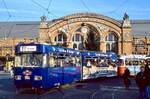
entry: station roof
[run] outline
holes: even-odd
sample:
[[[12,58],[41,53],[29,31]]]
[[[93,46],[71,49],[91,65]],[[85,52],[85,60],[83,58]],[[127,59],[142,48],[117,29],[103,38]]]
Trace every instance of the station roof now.
[[[37,38],[38,37],[39,29],[40,21],[21,21],[19,22],[0,22],[0,39],[7,38],[31,38],[29,39],[33,38]],[[132,32],[134,36],[150,36],[150,20],[131,20]],[[48,23],[50,23],[49,21]]]

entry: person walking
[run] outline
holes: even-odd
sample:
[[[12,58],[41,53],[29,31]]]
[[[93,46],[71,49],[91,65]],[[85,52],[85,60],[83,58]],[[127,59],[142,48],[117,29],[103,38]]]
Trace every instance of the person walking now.
[[[124,83],[126,89],[129,89],[129,87],[131,84],[131,82],[129,78],[130,76],[130,72],[128,68],[127,67],[123,75]]]
[[[11,77],[15,76],[14,75],[14,66],[12,64],[10,72]]]
[[[137,85],[139,88],[139,99],[144,99],[145,95],[145,88],[147,83],[146,76],[144,72],[145,72],[145,68],[142,66],[141,68],[140,66],[140,71],[141,72],[137,73],[136,77],[136,81]]]
[[[144,73],[146,77],[146,82],[145,93],[145,97],[146,99],[150,99],[150,70],[149,65],[147,59],[145,62],[145,69]]]

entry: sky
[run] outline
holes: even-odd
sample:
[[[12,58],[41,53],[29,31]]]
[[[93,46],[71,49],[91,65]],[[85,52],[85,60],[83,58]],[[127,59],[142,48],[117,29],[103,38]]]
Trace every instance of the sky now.
[[[129,15],[130,19],[135,20],[133,19],[144,20],[149,20],[150,18],[150,0],[0,0],[0,21],[40,21],[40,17],[44,15],[47,16],[48,20],[56,19],[64,16],[69,15],[76,13],[86,12],[93,13],[102,14],[109,17],[119,20],[121,20],[122,19],[125,12]]]

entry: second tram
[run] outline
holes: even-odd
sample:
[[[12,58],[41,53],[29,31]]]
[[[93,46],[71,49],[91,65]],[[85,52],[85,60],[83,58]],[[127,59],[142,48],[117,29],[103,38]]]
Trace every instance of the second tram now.
[[[140,67],[144,64],[144,60],[148,59],[146,57],[146,55],[124,55],[126,56],[122,56],[120,57],[120,61],[121,61],[123,66],[126,68],[128,68],[131,74],[132,75],[136,75],[139,71],[140,73]]]

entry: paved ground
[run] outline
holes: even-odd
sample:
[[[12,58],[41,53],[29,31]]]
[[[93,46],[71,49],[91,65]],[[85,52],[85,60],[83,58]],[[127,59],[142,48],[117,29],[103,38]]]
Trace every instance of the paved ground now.
[[[43,94],[37,95],[39,94],[35,94],[30,90],[25,90],[18,93],[16,93],[12,78],[11,79],[9,73],[0,72],[0,99],[138,99],[138,89],[133,78],[131,78],[132,84],[129,90],[125,89],[121,78],[110,79],[106,80],[92,81],[88,82],[71,84],[72,85],[67,85],[63,86],[61,90],[58,90],[55,88],[45,92]]]

